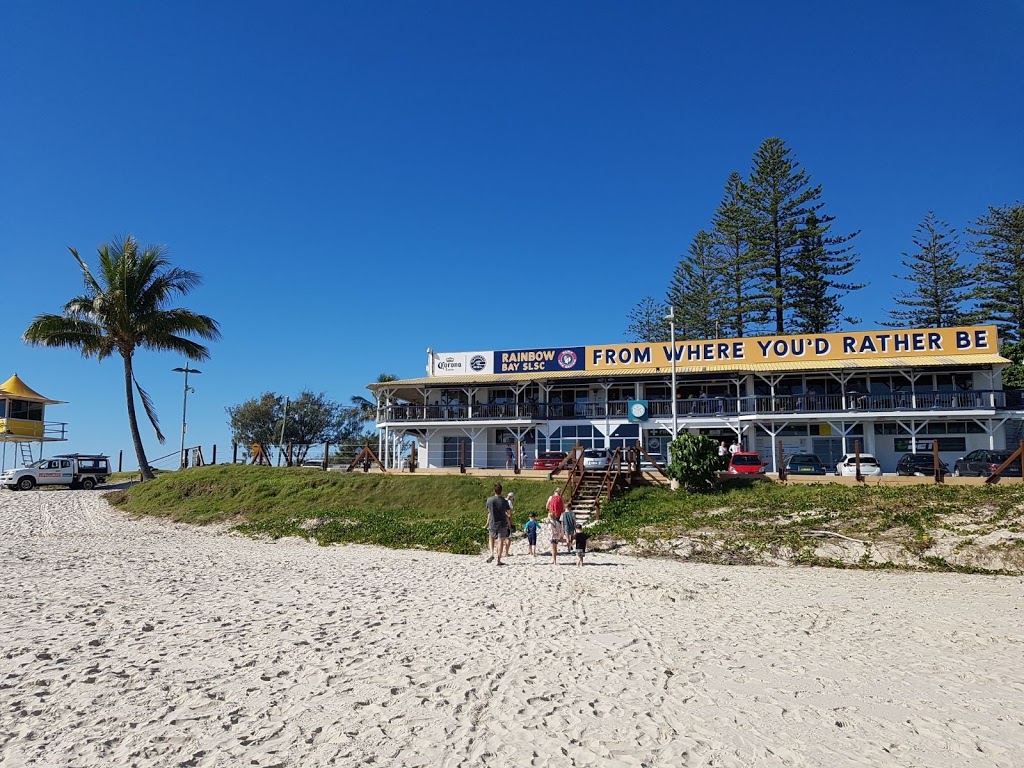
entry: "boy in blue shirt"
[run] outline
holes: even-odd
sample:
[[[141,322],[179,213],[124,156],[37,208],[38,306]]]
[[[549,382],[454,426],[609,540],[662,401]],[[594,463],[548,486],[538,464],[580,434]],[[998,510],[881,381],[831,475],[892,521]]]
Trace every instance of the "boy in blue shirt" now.
[[[529,547],[529,554],[536,556],[536,546],[538,533],[540,526],[536,519],[536,513],[532,511],[529,515],[529,520],[526,524],[524,529],[526,534]]]

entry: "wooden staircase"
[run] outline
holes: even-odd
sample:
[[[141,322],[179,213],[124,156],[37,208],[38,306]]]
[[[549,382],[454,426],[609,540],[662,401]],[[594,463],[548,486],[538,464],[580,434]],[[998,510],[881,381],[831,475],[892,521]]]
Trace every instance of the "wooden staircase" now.
[[[567,507],[572,509],[578,524],[584,525],[590,521],[599,519],[602,505],[618,492],[630,488],[635,482],[644,480],[644,473],[641,469],[641,458],[645,456],[663,477],[665,471],[654,462],[642,446],[615,450],[607,469],[586,471],[583,467],[583,445],[577,444],[556,469],[549,473],[549,479],[564,470],[569,473],[561,492]]]
[[[575,516],[577,524],[586,525],[590,520],[599,517],[600,507],[610,497],[606,492],[604,481],[604,471],[583,472],[580,482],[574,488],[569,505]]]

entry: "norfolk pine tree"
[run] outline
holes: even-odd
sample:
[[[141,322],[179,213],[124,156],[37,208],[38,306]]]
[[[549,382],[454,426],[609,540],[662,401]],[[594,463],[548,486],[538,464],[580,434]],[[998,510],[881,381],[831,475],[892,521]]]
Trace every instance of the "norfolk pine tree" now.
[[[977,283],[976,296],[981,316],[997,324],[1003,343],[1012,344],[1024,341],[1024,205],[1016,204],[1011,206],[989,207],[987,213],[980,217],[968,231],[974,238],[970,248],[978,257],[976,272]]]
[[[650,342],[667,341],[670,336],[669,324],[665,317],[668,310],[666,306],[649,296],[639,301],[630,312],[627,318],[629,322],[626,329],[626,334],[629,340],[635,342]]]
[[[960,325],[971,321],[972,317],[963,307],[969,300],[974,283],[970,268],[962,264],[957,235],[948,223],[939,219],[930,210],[915,230],[913,242],[916,247],[911,253],[903,253],[903,265],[909,271],[905,276],[893,275],[908,282],[913,286],[910,291],[897,293],[893,301],[899,308],[888,311],[890,321],[882,324],[891,327],[946,327]]]
[[[718,266],[722,275],[723,294],[720,311],[722,332],[725,337],[743,338],[750,326],[749,317],[752,311],[752,304],[763,303],[768,297],[761,289],[757,279],[749,241],[752,219],[744,201],[745,185],[740,174],[734,171],[728,177],[722,199],[712,221],[714,241],[718,252]]]
[[[838,236],[828,234],[833,217],[818,214],[822,189],[820,185],[812,186],[808,175],[791,156],[791,151],[780,138],[772,137],[762,143],[755,154],[750,178],[746,186],[746,204],[753,221],[750,238],[752,255],[757,263],[757,274],[770,298],[755,303],[755,312],[758,322],[767,324],[776,333],[785,333],[797,300],[794,290],[794,284],[801,268],[809,271],[805,278],[818,282],[847,274],[857,259],[841,246],[856,235]],[[830,250],[835,262],[822,264],[811,270],[798,259],[802,244],[802,227],[811,213],[815,213],[826,254]],[[852,290],[861,286],[848,284],[841,290]],[[839,288],[844,284],[835,283],[832,288]]]
[[[827,233],[833,217],[823,215],[821,219],[813,209],[805,218],[805,225],[800,234],[800,248],[795,256],[793,264],[790,333],[820,334],[835,330],[843,323],[856,323],[856,319],[845,316],[840,298],[851,291],[862,288],[863,284],[840,282],[835,278],[845,277],[852,272],[858,261],[851,248],[844,245],[854,236],[828,237]]]
[[[708,232],[700,229],[694,237],[687,254],[680,259],[667,293],[667,305],[674,307],[677,337],[687,339],[710,339],[718,336],[722,305],[725,298],[722,273],[717,257],[714,239]]]

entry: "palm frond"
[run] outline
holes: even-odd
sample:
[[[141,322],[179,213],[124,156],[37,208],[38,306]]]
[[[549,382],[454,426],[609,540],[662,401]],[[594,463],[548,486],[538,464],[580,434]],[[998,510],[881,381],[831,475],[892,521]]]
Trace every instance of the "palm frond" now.
[[[159,426],[158,419],[152,400],[148,393],[141,387],[133,371],[132,374],[132,379],[141,400],[147,416],[155,431],[158,440],[162,445],[165,441],[165,437],[162,433]]]
[[[87,290],[94,294],[100,293],[102,289],[96,280],[88,266],[80,257],[76,249],[69,246],[68,249],[79,264],[83,274],[83,281]]]
[[[84,357],[103,356],[108,345],[101,326],[87,320],[52,314],[44,314],[36,317],[29,325],[23,335],[23,340],[30,345],[54,348],[79,348]]]

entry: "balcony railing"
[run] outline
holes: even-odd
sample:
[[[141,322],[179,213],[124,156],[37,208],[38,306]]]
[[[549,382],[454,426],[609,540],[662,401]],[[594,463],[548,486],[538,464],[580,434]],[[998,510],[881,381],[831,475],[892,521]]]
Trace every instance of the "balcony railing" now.
[[[679,418],[704,417],[708,418],[747,415],[768,415],[885,412],[952,412],[970,410],[992,411],[1006,409],[1009,395],[1011,408],[1021,408],[1019,393],[999,390],[972,390],[963,392],[920,391],[915,393],[866,394],[858,393],[819,395],[812,394],[739,397],[714,397],[679,399],[676,403]],[[431,405],[393,405],[382,409],[383,420],[390,422],[493,420],[543,421],[606,418],[626,418],[628,401],[556,403],[510,403]],[[673,411],[670,400],[648,400],[648,414],[656,419],[670,417]]]
[[[9,441],[20,441],[27,442],[40,440],[45,441],[66,441],[67,422],[41,421],[27,419],[9,418],[0,418],[0,436]]]

